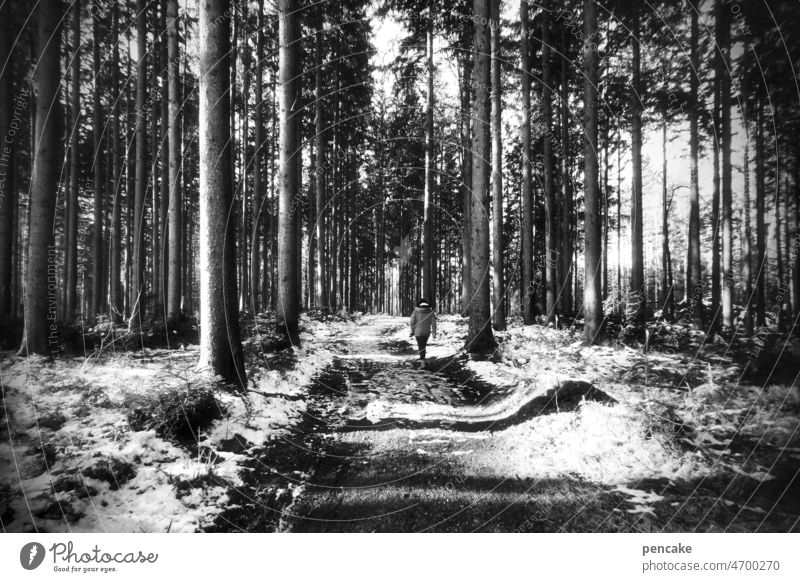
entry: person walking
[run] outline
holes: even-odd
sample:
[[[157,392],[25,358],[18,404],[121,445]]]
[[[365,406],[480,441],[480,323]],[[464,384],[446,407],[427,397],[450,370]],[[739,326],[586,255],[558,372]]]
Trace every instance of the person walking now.
[[[428,340],[431,334],[436,335],[436,317],[432,307],[426,298],[421,298],[411,316],[410,323],[411,331],[410,336],[415,337],[418,346],[420,363],[424,366],[426,363],[426,348]]]

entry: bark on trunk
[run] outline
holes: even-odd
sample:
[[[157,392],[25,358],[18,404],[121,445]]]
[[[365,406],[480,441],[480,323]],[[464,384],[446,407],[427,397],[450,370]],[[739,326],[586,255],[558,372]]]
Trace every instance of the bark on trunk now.
[[[112,105],[111,109],[112,157],[113,191],[111,225],[109,291],[110,296],[109,315],[114,323],[120,323],[124,308],[124,301],[121,281],[122,237],[122,161],[120,137],[120,123],[121,111],[119,107],[120,98],[119,67],[112,67],[111,89]],[[119,6],[114,3],[112,18],[112,62],[119,62],[118,21]]]
[[[489,0],[473,0],[474,18],[474,80],[472,92],[472,187],[471,210],[471,299],[469,309],[469,329],[465,348],[472,353],[481,353],[493,350],[496,345],[491,326],[491,311],[489,285],[489,212],[488,197],[490,170],[488,161],[489,145],[490,102],[489,95],[490,73]]]
[[[630,95],[632,112],[631,127],[632,158],[631,231],[631,282],[629,304],[629,314],[636,323],[640,324],[644,322],[646,311],[646,299],[644,275],[643,244],[642,183],[642,157],[641,153],[642,139],[640,67],[641,63],[640,46],[640,17],[638,3],[633,10],[633,18],[631,42],[632,46],[632,81]]]
[[[433,3],[429,0],[428,5],[426,40],[426,71],[427,79],[426,102],[425,143],[425,180],[423,198],[423,214],[422,277],[422,294],[430,302],[435,302],[434,292],[435,288],[434,282],[433,249],[433,206],[432,202],[434,183],[434,120],[433,116],[434,102],[434,90],[433,86],[434,76],[433,53]]]
[[[35,353],[48,356],[52,355],[50,340],[57,340],[56,319],[56,295],[55,250],[52,245],[53,240],[55,207],[58,184],[58,169],[61,156],[60,138],[62,130],[59,116],[60,110],[58,99],[61,34],[59,23],[62,17],[58,0],[40,0],[37,12],[37,55],[33,75],[36,98],[35,140],[32,145],[33,165],[29,205],[29,231],[27,245],[27,269],[25,274],[24,305],[25,329],[19,355]]]
[[[169,149],[169,233],[167,238],[169,263],[167,278],[167,316],[170,323],[178,322],[182,316],[181,298],[183,285],[183,208],[182,191],[180,187],[180,172],[182,156],[181,143],[179,73],[178,22],[178,0],[167,0],[168,115]]]
[[[130,310],[129,329],[133,331],[140,329],[142,324],[142,304],[144,300],[145,286],[144,275],[145,269],[144,238],[145,228],[145,200],[147,184],[146,150],[147,146],[146,115],[145,109],[147,76],[146,15],[146,0],[136,0],[136,29],[138,62],[136,68],[136,111],[135,186],[133,205],[133,247],[131,271]]]
[[[263,207],[264,201],[262,176],[263,148],[263,103],[264,31],[263,0],[258,1],[255,78],[254,127],[254,153],[252,161],[253,169],[253,197],[250,266],[250,279],[251,309],[254,315],[262,308],[265,298],[261,278],[261,238],[263,230],[262,226],[266,215]]]
[[[550,49],[550,13],[545,6],[542,23],[542,113],[544,126],[543,147],[544,193],[544,203],[545,215],[544,222],[545,248],[546,320],[548,324],[555,320],[557,295],[557,272],[556,265],[559,253],[556,248],[555,231],[555,209],[552,144],[552,103]]]
[[[500,27],[500,0],[491,0],[490,21],[491,51],[491,111],[492,161],[492,208],[493,234],[492,247],[493,285],[493,326],[496,331],[506,330],[505,303],[503,225],[502,136],[501,56],[500,51],[501,38]]]
[[[14,270],[13,252],[14,248],[15,230],[14,213],[17,197],[14,181],[16,140],[12,138],[12,143],[3,143],[0,149],[0,320],[8,318],[12,315],[12,305]],[[12,100],[13,83],[12,79],[15,68],[15,58],[12,54],[12,21],[11,6],[9,2],[0,3],[0,63],[4,63],[0,76],[0,116],[0,135],[8,137],[12,116],[21,121],[25,110],[20,105],[27,106],[31,95],[20,95],[17,100]]]
[[[524,0],[520,4],[521,42],[521,67],[522,115],[521,139],[522,149],[522,231],[521,236],[522,252],[521,285],[523,294],[522,303],[523,320],[526,325],[534,324],[533,299],[533,222],[531,152],[531,131],[530,110],[531,76],[528,8],[528,2]]]
[[[699,173],[698,169],[699,149],[698,113],[697,108],[699,84],[700,66],[698,51],[699,19],[697,0],[690,0],[691,20],[691,40],[690,53],[691,65],[689,117],[690,127],[690,196],[688,244],[688,263],[686,289],[692,321],[696,329],[702,329],[704,320],[703,313],[703,284],[701,268],[699,195]]]
[[[277,319],[279,332],[285,334],[294,346],[299,343],[299,314],[300,292],[297,253],[298,214],[300,209],[298,164],[302,161],[299,140],[300,87],[299,80],[299,39],[298,0],[279,0],[278,10],[279,22],[280,118],[280,186],[278,228],[278,292]]]
[[[597,33],[597,6],[594,0],[584,0],[584,44],[583,51],[584,73],[584,125],[586,134],[584,148],[585,257],[584,290],[584,339],[587,344],[593,344],[603,340],[601,288],[601,231],[598,184],[597,95],[598,71],[598,59],[596,51],[591,44]]]
[[[101,99],[101,76],[100,37],[99,26],[97,18],[92,18],[93,36],[93,73],[94,81],[93,104],[93,154],[92,158],[94,199],[94,226],[92,240],[93,263],[91,305],[88,315],[92,319],[97,315],[103,312],[107,303],[104,270],[103,241],[104,233],[103,228],[105,220],[105,195],[103,175],[103,162],[105,158],[102,151],[102,141],[103,129]]]
[[[81,120],[80,105],[80,0],[76,0],[71,7],[73,52],[72,56],[70,106],[71,117],[68,132],[70,139],[70,168],[65,220],[65,275],[66,281],[64,311],[64,318],[70,322],[75,316],[77,305],[77,255],[78,207],[80,167],[79,128]]]
[[[200,286],[201,320],[200,364],[227,382],[242,387],[246,386],[243,352],[240,338],[236,282],[234,234],[227,221],[234,202],[231,188],[230,125],[229,101],[230,65],[230,27],[227,15],[232,8],[230,0],[201,0],[199,16],[200,63],[199,102],[200,190]]]
[[[722,308],[722,325],[729,330],[733,328],[733,289],[735,281],[735,275],[733,269],[733,236],[732,213],[732,199],[731,134],[731,77],[723,69],[721,80],[720,90],[721,96],[721,134],[722,140],[721,193],[723,263]],[[728,9],[720,5],[718,14],[721,18],[719,36],[717,41],[724,63],[730,62],[730,22],[728,16]],[[722,0],[717,0],[718,5]]]

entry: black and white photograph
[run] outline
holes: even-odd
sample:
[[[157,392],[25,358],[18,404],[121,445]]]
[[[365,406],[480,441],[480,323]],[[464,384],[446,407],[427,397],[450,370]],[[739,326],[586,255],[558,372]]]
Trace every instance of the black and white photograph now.
[[[755,534],[800,531],[800,2],[780,0],[0,0],[0,525],[25,569],[81,555],[68,546],[37,541],[43,534],[288,533],[378,533],[629,534]]]

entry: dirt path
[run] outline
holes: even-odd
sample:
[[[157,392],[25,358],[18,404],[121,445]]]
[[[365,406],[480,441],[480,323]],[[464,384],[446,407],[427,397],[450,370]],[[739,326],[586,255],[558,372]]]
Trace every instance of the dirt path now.
[[[598,486],[558,480],[535,481],[502,476],[468,477],[454,460],[470,453],[470,443],[489,437],[489,433],[472,434],[438,429],[405,428],[402,422],[374,423],[367,418],[371,402],[447,405],[457,407],[487,403],[504,395],[507,391],[481,381],[466,369],[460,358],[430,359],[425,369],[420,369],[412,343],[386,337],[405,321],[399,318],[385,318],[359,329],[356,336],[345,339],[341,356],[317,378],[310,388],[307,416],[291,437],[269,444],[252,463],[252,470],[245,478],[249,486],[236,490],[231,497],[233,507],[222,515],[213,531],[373,532],[460,531],[555,531],[565,516],[597,504]],[[557,512],[551,512],[554,497],[561,500]]]
[[[474,470],[469,464],[471,451],[494,438],[489,431],[441,427],[429,428],[396,420],[382,421],[372,413],[377,404],[479,409],[506,396],[509,390],[480,381],[469,372],[462,358],[432,359],[424,370],[417,365],[415,349],[409,341],[388,337],[406,322],[398,317],[373,320],[341,343],[341,354],[311,383],[305,418],[290,436],[269,443],[254,456],[244,477],[245,486],[229,493],[231,503],[211,531],[388,532],[451,531],[551,532],[556,531],[658,531],[667,523],[667,531],[691,530],[697,520],[695,505],[685,503],[687,496],[712,499],[732,483],[706,482],[700,491],[691,483],[675,484],[660,480],[641,484],[640,489],[658,491],[664,496],[663,507],[674,507],[673,514],[657,518],[628,511],[627,498],[617,490],[566,475],[548,479],[527,479],[508,473]],[[750,518],[735,507],[715,502],[700,521],[724,523]],[[735,496],[752,502],[752,491],[742,491]]]

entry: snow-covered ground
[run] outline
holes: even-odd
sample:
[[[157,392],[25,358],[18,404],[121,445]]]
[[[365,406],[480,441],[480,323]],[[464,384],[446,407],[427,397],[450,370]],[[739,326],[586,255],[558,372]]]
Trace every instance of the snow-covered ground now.
[[[740,383],[741,365],[725,347],[688,334],[694,344],[683,350],[654,349],[648,352],[627,347],[585,347],[576,333],[511,322],[508,331],[497,333],[499,348],[491,358],[465,358],[466,320],[452,316],[439,317],[438,334],[428,345],[429,369],[418,368],[406,317],[362,316],[350,321],[329,316],[325,321],[303,317],[302,348],[276,366],[269,357],[249,365],[250,390],[245,398],[223,391],[196,370],[197,348],[135,352],[49,362],[5,353],[0,358],[0,519],[6,531],[196,531],[210,525],[229,504],[228,492],[240,485],[257,448],[288,435],[306,415],[311,381],[337,359],[346,389],[329,397],[338,422],[374,423],[408,421],[382,430],[352,430],[329,436],[367,451],[365,459],[416,459],[410,468],[399,464],[391,478],[402,484],[406,470],[416,473],[446,466],[451,480],[473,479],[589,484],[598,491],[614,492],[627,502],[620,510],[636,516],[663,515],[670,501],[644,483],[695,483],[737,476],[755,484],[787,480],[786,464],[800,459],[797,389],[789,384]],[[185,394],[212,389],[221,416],[203,429],[189,447],[152,430],[133,430],[131,412],[160,394]],[[497,429],[455,430],[452,423],[499,417],[518,410],[537,389],[576,381],[596,388],[611,400],[587,401],[557,413],[525,417]],[[440,366],[450,361],[492,391],[486,401],[470,402]],[[459,492],[417,493],[441,500]],[[425,426],[431,419],[445,421],[445,426]],[[731,492],[721,502],[738,505]]]
[[[208,524],[227,502],[227,488],[219,483],[237,486],[249,450],[283,434],[302,417],[306,405],[304,389],[312,376],[331,362],[336,338],[350,334],[358,325],[348,321],[321,322],[303,318],[302,347],[296,351],[296,364],[287,370],[271,370],[264,366],[249,370],[250,390],[245,398],[219,389],[196,369],[199,348],[135,352],[95,357],[64,359],[49,363],[37,357],[21,358],[6,352],[0,358],[0,381],[2,396],[0,415],[0,521],[6,531],[78,531],[137,532],[194,531]],[[190,391],[211,386],[222,416],[199,433],[193,447],[178,446],[150,430],[132,430],[128,415],[145,398],[172,392]]]

